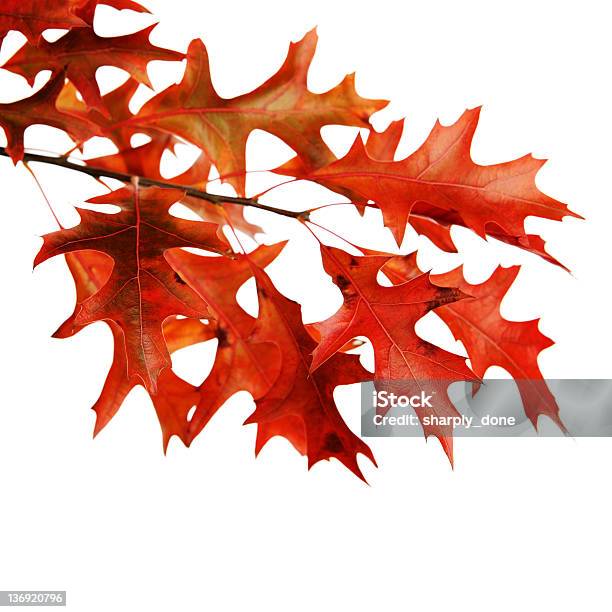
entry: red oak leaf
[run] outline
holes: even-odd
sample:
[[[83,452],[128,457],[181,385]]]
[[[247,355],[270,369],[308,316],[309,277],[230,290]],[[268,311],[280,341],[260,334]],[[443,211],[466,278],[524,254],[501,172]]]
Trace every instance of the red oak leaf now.
[[[177,435],[185,444],[189,444],[187,414],[197,402],[199,396],[196,388],[179,378],[168,368],[162,372],[159,378],[157,392],[150,394],[162,429],[163,445],[165,451],[172,435]],[[112,272],[113,266],[112,258],[98,251],[80,251],[66,254],[67,264],[75,282],[77,298],[74,312],[53,335],[57,338],[64,338],[74,335],[87,324],[77,324],[75,320],[83,302],[96,293],[107,281]],[[95,436],[103,429],[117,412],[130,390],[141,383],[139,377],[128,375],[124,334],[116,323],[107,320],[112,332],[114,341],[114,352],[112,364],[99,397],[92,408],[96,413]],[[163,327],[164,339],[170,353],[184,347],[215,338],[215,327],[213,323],[205,324],[196,319],[179,319],[175,317],[165,320]]]
[[[170,358],[162,335],[162,324],[166,318],[176,314],[199,319],[207,314],[206,304],[173,270],[164,256],[168,248],[191,247],[225,253],[228,246],[217,237],[217,226],[209,223],[188,221],[168,215],[169,207],[184,196],[184,192],[157,188],[136,189],[128,187],[88,201],[95,204],[113,204],[122,208],[119,214],[106,214],[79,208],[81,223],[74,228],[61,230],[45,236],[43,245],[35,260],[35,265],[55,255],[84,250],[96,250],[113,257],[114,265],[111,275],[100,290],[81,304],[75,323],[80,325],[100,320],[109,320],[117,323],[125,335],[129,376],[138,376],[151,392],[155,393],[157,376],[162,369],[170,365]]]
[[[438,247],[447,252],[458,252],[452,239],[450,229],[452,225],[465,225],[461,216],[454,210],[444,210],[418,201],[411,209],[408,220],[417,233],[426,236]],[[391,123],[384,132],[370,132],[365,147],[369,158],[380,161],[393,161],[403,131],[404,120]],[[545,242],[539,236],[527,234],[516,236],[509,235],[491,222],[486,229],[488,235],[506,243],[531,252],[556,265],[565,267],[545,251]],[[360,194],[318,177],[317,182],[351,200],[360,212],[364,210],[368,200]],[[308,170],[297,156],[273,171],[281,174],[303,178],[310,178]],[[337,160],[331,151],[326,166]]]
[[[155,24],[133,34],[116,37],[100,37],[90,28],[81,28],[72,30],[52,44],[43,40],[38,46],[25,45],[8,60],[3,67],[24,77],[32,84],[37,74],[42,70],[50,69],[56,71],[66,70],[66,75],[79,91],[87,105],[95,109],[108,118],[110,114],[102,99],[95,76],[96,70],[102,66],[114,66],[128,71],[133,78],[140,83],[150,86],[146,69],[149,62],[154,60],[177,61],[183,59],[184,54],[154,46],[149,41],[149,36]]]
[[[189,435],[189,412],[197,403],[200,395],[197,388],[177,376],[169,367],[160,372],[155,393],[149,391],[162,431],[164,453],[172,436],[176,435],[185,445],[189,446],[191,439]],[[139,376],[129,376],[125,347],[124,335],[119,326],[107,320],[113,333],[114,343],[114,352],[112,364],[99,397],[92,408],[96,413],[96,421],[94,431],[94,437],[103,429],[118,411],[128,393],[141,382]],[[214,338],[214,326],[205,326],[195,319],[171,319],[172,326],[164,325],[164,336],[170,350],[170,342],[175,339],[173,350]]]
[[[456,416],[457,412],[447,395],[447,388],[451,381],[474,380],[474,374],[467,368],[464,358],[446,351],[418,337],[414,326],[426,313],[447,303],[453,303],[465,297],[459,290],[434,286],[426,274],[421,274],[400,285],[386,288],[377,282],[377,273],[394,257],[390,255],[353,256],[343,251],[321,244],[324,269],[343,293],[344,303],[334,316],[316,325],[322,337],[313,354],[311,370],[315,371],[350,340],[358,336],[365,336],[371,341],[374,350],[375,380],[406,381],[407,385],[426,383],[431,386],[436,379],[442,382],[436,409],[438,416]],[[436,435],[452,463],[452,428],[424,425],[425,436]],[[416,411],[420,418],[430,413],[430,409],[420,409]]]
[[[190,424],[190,440],[197,436],[227,399],[239,391],[248,391],[255,400],[262,398],[278,377],[281,357],[278,347],[274,343],[254,341],[251,337],[256,320],[245,312],[236,301],[236,292],[253,275],[252,264],[262,268],[273,262],[286,243],[280,243],[270,246],[261,246],[247,256],[237,256],[235,260],[205,257],[178,250],[168,254],[169,263],[192,288],[204,299],[216,321],[216,334],[218,344],[214,365],[209,375],[199,388],[200,398]]]
[[[455,211],[442,210],[434,206],[427,205],[423,202],[417,202],[410,211],[409,222],[416,232],[429,238],[438,247],[447,252],[458,252],[452,239],[450,229],[452,225],[466,226],[461,216]],[[384,132],[370,132],[365,145],[369,157],[381,161],[393,161],[403,130],[403,120],[391,123]],[[540,236],[528,234],[517,236],[509,235],[491,222],[486,229],[489,236],[537,255],[550,262],[564,268],[558,261],[546,252],[544,242]],[[351,200],[361,213],[366,208],[367,200],[358,193],[318,178],[317,182]],[[273,171],[281,174],[303,178],[309,178],[309,172],[298,156]],[[337,160],[330,151],[326,166]]]
[[[501,317],[500,304],[519,273],[520,266],[508,268],[498,267],[487,281],[478,285],[471,285],[464,280],[461,266],[447,273],[430,276],[432,283],[439,286],[458,289],[469,296],[463,300],[440,307],[435,311],[448,326],[456,339],[462,342],[468,354],[473,370],[478,377],[483,378],[488,368],[495,365],[504,368],[516,381],[526,413],[536,428],[539,415],[545,415],[552,419],[561,429],[565,429],[559,418],[559,407],[542,377],[537,360],[539,353],[554,343],[538,330],[538,320],[521,322],[509,321]],[[384,274],[395,284],[403,283],[422,274],[416,262],[416,252],[406,256],[393,257],[383,268]]]
[[[518,274],[520,266],[508,268],[498,267],[487,281],[479,285],[471,285],[464,280],[462,266],[444,274],[430,276],[432,281],[437,286],[457,288],[473,297],[439,308],[436,312],[448,326],[456,339],[461,341],[465,347],[475,374],[482,378],[488,368],[495,365],[504,368],[516,381],[523,403],[526,414],[536,429],[539,415],[549,416],[565,432],[565,428],[559,417],[559,408],[544,379],[538,365],[538,356],[541,351],[553,345],[552,341],[538,330],[538,320],[516,322],[503,319],[500,310],[501,303]]]
[[[320,130],[324,125],[333,124],[367,127],[369,116],[386,105],[386,101],[363,99],[354,90],[354,75],[347,76],[341,84],[324,94],[314,94],[307,90],[307,73],[315,50],[317,39],[316,33],[312,30],[300,42],[291,44],[287,58],[277,73],[252,92],[229,99],[222,98],[216,93],[211,80],[207,51],[201,40],[194,40],[189,47],[187,68],[182,82],[165,90],[146,103],[132,122],[142,126],[155,127],[179,136],[203,149],[222,175],[242,194],[245,187],[245,149],[248,136],[256,128],[277,135],[298,153],[308,166],[316,166],[319,158],[327,159],[329,150],[321,138]]]
[[[370,379],[371,375],[361,366],[357,356],[342,354],[334,355],[314,373],[310,372],[311,354],[316,345],[303,324],[299,305],[281,295],[264,272],[254,266],[259,298],[259,314],[252,341],[276,344],[282,354],[282,368],[277,380],[267,394],[256,402],[256,409],[246,422],[258,424],[256,451],[260,450],[271,437],[278,435],[287,438],[299,452],[307,455],[309,468],[319,461],[335,457],[360,478],[365,479],[357,463],[357,454],[362,453],[374,463],[373,456],[368,446],[347,427],[334,403],[333,392],[337,386],[360,382]]]
[[[438,122],[423,145],[414,153],[402,161],[380,161],[372,158],[362,140],[358,137],[345,157],[323,168],[319,168],[302,177],[313,180],[333,189],[351,190],[367,201],[372,201],[381,209],[385,223],[392,231],[398,243],[402,241],[407,223],[412,212],[436,219],[436,215],[427,214],[432,207],[438,211],[450,211],[460,218],[461,224],[471,229],[484,239],[488,227],[492,225],[499,231],[519,242],[521,238],[525,238],[524,221],[527,216],[536,216],[559,221],[565,216],[579,217],[564,205],[539,191],[535,183],[535,176],[545,162],[528,155],[514,161],[486,166],[477,165],[471,160],[470,153],[472,139],[477,125],[480,108],[465,112],[457,122],[450,126],[443,126]]]
[[[358,336],[367,336],[374,346],[375,358],[375,374],[377,379],[417,379],[445,378],[449,380],[457,376],[472,378],[473,374],[466,367],[463,358],[440,349],[419,338],[414,331],[415,323],[430,311],[446,303],[459,300],[466,296],[457,290],[437,287],[431,283],[427,274],[423,274],[399,286],[385,287],[376,282],[378,271],[394,256],[390,255],[353,256],[339,249],[321,245],[321,250],[324,268],[342,292],[345,304],[331,318],[317,324],[322,339],[313,354],[313,372],[350,340]]]
[[[97,133],[97,127],[85,118],[78,118],[61,111],[56,106],[56,101],[62,89],[64,82],[64,74],[60,73],[55,76],[44,86],[30,97],[10,103],[0,104],[0,126],[5,130],[7,141],[7,150],[14,162],[20,161],[24,154],[24,131],[32,125],[44,124],[66,131],[70,137],[77,141],[84,141]]]

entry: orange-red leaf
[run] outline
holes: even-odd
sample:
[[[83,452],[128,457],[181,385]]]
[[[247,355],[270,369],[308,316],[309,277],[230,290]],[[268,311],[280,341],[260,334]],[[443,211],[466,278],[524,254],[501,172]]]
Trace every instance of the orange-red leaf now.
[[[444,274],[432,275],[432,282],[439,286],[456,288],[473,297],[439,308],[436,312],[448,326],[457,340],[461,341],[466,349],[474,372],[482,378],[489,367],[494,366],[502,367],[516,380],[526,414],[536,428],[539,415],[545,415],[552,419],[561,429],[566,430],[559,417],[559,407],[542,376],[538,363],[538,354],[554,343],[538,330],[538,320],[516,322],[503,319],[499,306],[518,274],[520,266],[508,268],[498,267],[487,281],[479,285],[471,285],[465,281],[461,267]]]
[[[20,161],[24,154],[24,132],[28,127],[38,124],[44,124],[64,130],[76,141],[84,141],[98,133],[97,126],[84,117],[76,117],[61,111],[56,106],[56,101],[62,89],[65,78],[63,73],[59,73],[54,77],[38,91],[29,97],[12,103],[0,104],[0,126],[5,130],[7,141],[7,150],[14,162]]]
[[[460,217],[462,224],[484,237],[489,226],[496,226],[506,235],[519,238],[525,236],[524,221],[527,216],[536,216],[559,221],[565,216],[578,216],[561,203],[538,191],[534,177],[545,162],[529,155],[506,163],[482,166],[473,162],[470,155],[471,143],[478,122],[479,108],[465,112],[457,122],[450,126],[443,126],[438,122],[423,145],[414,153],[402,161],[380,161],[372,158],[359,136],[346,156],[326,167],[315,170],[304,177],[333,188],[348,189],[360,195],[366,201],[371,200],[381,209],[385,223],[392,231],[398,243],[402,241],[411,211],[423,213],[417,205],[423,203],[440,211],[451,211]]]
[[[473,374],[465,366],[464,359],[436,347],[418,337],[414,329],[416,322],[428,312],[446,303],[455,301],[465,297],[460,291],[438,287],[432,284],[427,274],[422,274],[406,283],[393,287],[384,287],[377,282],[377,273],[393,255],[353,256],[342,250],[322,245],[321,250],[324,268],[343,293],[344,303],[334,316],[316,325],[322,338],[313,355],[312,369],[315,370],[354,337],[365,336],[373,343],[375,355],[375,371],[377,379],[408,379],[425,380],[434,378],[459,379],[471,378]]]
[[[25,77],[32,85],[37,74],[42,70],[50,69],[56,71],[66,70],[66,75],[75,85],[87,105],[94,108],[107,117],[109,113],[102,100],[95,76],[96,70],[102,66],[114,66],[128,71],[133,78],[140,83],[150,85],[146,69],[149,62],[155,60],[178,61],[184,58],[183,54],[152,45],[149,41],[149,35],[155,24],[133,34],[116,37],[100,37],[90,28],[80,28],[72,30],[52,44],[44,40],[37,46],[27,44],[18,51],[2,67]]]
[[[324,94],[314,94],[307,90],[307,73],[314,54],[317,38],[314,31],[307,34],[300,42],[291,44],[287,58],[277,73],[252,92],[229,99],[222,98],[216,93],[211,80],[207,51],[201,40],[194,40],[189,47],[187,68],[182,82],[165,90],[145,104],[131,124],[154,127],[179,136],[203,149],[219,171],[240,193],[244,193],[245,181],[245,149],[248,136],[255,129],[265,130],[279,137],[297,152],[309,167],[317,167],[319,158],[328,159],[328,149],[321,138],[320,130],[324,125],[333,124],[367,127],[369,116],[386,105],[385,101],[363,99],[355,92],[353,75],[348,76],[341,84]]]
[[[276,380],[280,371],[281,354],[275,344],[268,342],[258,342],[251,337],[256,320],[245,312],[236,301],[237,290],[253,275],[252,264],[262,268],[272,262],[282,250],[284,242],[270,246],[263,245],[247,256],[237,255],[235,259],[209,258],[178,250],[168,254],[169,262],[185,280],[205,301],[216,321],[216,334],[218,346],[212,371],[199,388],[200,397],[189,427],[190,440],[197,436],[227,399],[239,391],[247,391],[257,400],[267,392]]]
[[[175,375],[168,367],[160,374],[156,393],[150,393],[162,431],[164,451],[172,435],[177,435],[185,444],[189,445],[187,414],[197,402],[199,396],[196,388]],[[94,436],[102,430],[118,411],[125,398],[134,386],[142,384],[138,376],[128,376],[128,369],[124,334],[116,323],[107,320],[113,334],[114,352],[112,364],[99,397],[92,408],[96,413]],[[75,319],[83,302],[93,295],[107,282],[113,267],[112,258],[98,251],[80,251],[66,254],[67,264],[75,282],[77,297],[74,313],[60,327],[53,337],[65,338],[77,333],[84,325],[75,324]],[[174,317],[165,320],[163,327],[164,340],[170,353],[180,349],[215,337],[215,325],[211,322],[205,324],[199,320],[190,318],[180,319]]]
[[[313,354],[311,370],[315,371],[342,348],[348,341],[358,336],[366,336],[373,344],[375,365],[375,379],[429,384],[436,379],[443,381],[446,387],[453,381],[474,379],[474,374],[467,368],[464,358],[446,351],[420,338],[415,331],[416,322],[428,312],[445,304],[455,302],[465,297],[459,290],[436,287],[426,274],[421,274],[402,284],[386,288],[377,282],[377,274],[393,256],[389,255],[353,256],[341,250],[321,245],[324,268],[343,293],[344,303],[334,316],[316,325],[322,337]],[[452,462],[451,429],[427,426],[423,428],[426,436],[434,435],[439,439]],[[445,416],[455,415],[456,411],[443,387],[436,409]]]
[[[162,325],[165,319],[173,315],[201,318],[207,314],[206,304],[176,273],[168,263],[164,255],[168,249],[179,247],[193,247],[224,253],[228,246],[217,237],[217,226],[209,223],[188,221],[169,216],[168,210],[172,204],[181,199],[184,192],[157,188],[134,189],[130,187],[88,200],[92,203],[118,205],[122,211],[117,214],[106,214],[79,208],[81,223],[73,228],[60,230],[44,237],[44,243],[35,261],[35,265],[55,255],[84,250],[96,250],[111,256],[114,262],[112,273],[100,290],[81,304],[74,323],[81,325],[100,320],[109,320],[117,323],[125,335],[129,375],[138,376],[151,391],[155,393],[157,376],[162,369],[170,365],[170,358],[162,335]]]
[[[538,320],[516,322],[503,319],[500,309],[501,303],[518,274],[520,268],[516,266],[509,268],[498,267],[487,281],[478,285],[471,285],[464,279],[461,267],[443,274],[431,275],[431,280],[435,285],[460,290],[468,296],[463,300],[442,306],[435,311],[449,327],[455,338],[463,343],[474,371],[482,379],[490,366],[501,366],[515,379],[522,398],[525,412],[536,428],[539,415],[547,415],[564,430],[565,429],[559,418],[559,408],[540,372],[537,359],[540,352],[554,343],[538,330]],[[395,284],[401,284],[422,274],[416,262],[416,252],[406,256],[395,256],[384,266],[383,272]]]
[[[364,478],[357,462],[357,456],[360,452],[374,462],[373,456],[368,446],[347,427],[336,407],[333,396],[334,389],[339,385],[351,384],[367,380],[372,377],[360,364],[357,356],[342,354],[334,355],[314,373],[310,373],[311,353],[316,345],[303,324],[299,305],[281,295],[264,272],[254,267],[258,290],[260,309],[253,340],[277,345],[282,354],[282,368],[277,381],[265,396],[256,402],[256,409],[246,422],[258,424],[257,451],[273,436],[279,435],[288,439],[298,451],[307,455],[309,467],[322,460],[334,457],[340,461],[359,477]]]
[[[189,426],[188,415],[192,407],[196,406],[199,396],[197,388],[179,377],[169,367],[160,372],[155,391],[149,391],[162,431],[162,444],[165,452],[172,436],[176,435],[188,446],[191,440],[188,433]],[[125,347],[124,335],[119,326],[113,322],[107,321],[113,334],[114,344],[114,352],[112,364],[99,397],[92,408],[97,415],[94,430],[94,437],[104,428],[117,412],[131,389],[142,383],[138,376],[129,376]],[[174,332],[181,345],[185,346],[213,338],[213,334],[206,335],[207,327],[201,324],[198,328],[199,334],[194,336],[188,333],[194,329],[182,329],[200,322],[190,319],[173,319],[172,323],[176,326]],[[167,340],[168,329],[164,325],[164,334]]]

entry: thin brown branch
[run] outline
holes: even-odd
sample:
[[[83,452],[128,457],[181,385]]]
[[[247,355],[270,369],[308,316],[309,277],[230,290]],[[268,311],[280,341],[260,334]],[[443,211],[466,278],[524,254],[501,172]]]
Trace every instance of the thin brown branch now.
[[[57,157],[32,153],[24,153],[23,162],[37,162],[62,167],[86,174],[95,178],[106,177],[129,183],[136,177],[141,186],[155,186],[165,188],[179,189],[185,191],[186,195],[205,200],[218,205],[226,203],[248,206],[287,217],[298,219],[307,217],[307,213],[287,210],[262,204],[251,198],[235,197],[209,193],[187,185],[182,185],[167,181],[154,179],[143,176],[139,176],[75,163],[68,160],[64,157]],[[11,157],[4,147],[0,147],[0,156]]]

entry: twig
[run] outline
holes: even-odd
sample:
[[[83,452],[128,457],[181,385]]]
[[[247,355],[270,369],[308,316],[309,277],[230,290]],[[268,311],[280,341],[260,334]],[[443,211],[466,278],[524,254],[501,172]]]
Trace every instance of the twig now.
[[[64,228],[57,215],[43,187],[38,178],[33,170],[29,165],[27,161],[24,161],[24,166],[33,178],[41,194],[44,199],[49,210],[59,228],[64,229]]]
[[[248,206],[269,212],[296,219],[304,218],[308,213],[286,210],[259,203],[253,198],[235,197],[209,193],[187,185],[182,185],[166,181],[149,178],[145,176],[141,176],[78,164],[70,161],[63,157],[56,157],[31,153],[24,153],[23,162],[38,162],[70,169],[86,174],[95,178],[106,177],[129,183],[136,176],[141,186],[153,186],[177,189],[185,191],[186,195],[205,200],[215,204],[229,203],[244,206]],[[4,147],[0,147],[0,156],[11,157]]]

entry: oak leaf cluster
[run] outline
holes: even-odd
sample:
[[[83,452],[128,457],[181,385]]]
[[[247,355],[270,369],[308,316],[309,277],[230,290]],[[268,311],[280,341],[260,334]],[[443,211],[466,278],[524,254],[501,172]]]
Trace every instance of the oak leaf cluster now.
[[[186,54],[158,47],[149,41],[154,25],[129,35],[101,38],[93,27],[97,4],[141,12],[149,11],[132,0],[4,0],[0,18],[0,42],[10,30],[20,31],[28,40],[2,67],[33,82],[40,71],[51,70],[49,81],[29,98],[0,105],[0,125],[6,134],[6,152],[14,162],[46,161],[24,150],[24,132],[30,125],[43,124],[64,130],[74,142],[73,150],[47,162],[123,181],[124,186],[87,202],[118,206],[117,214],[78,208],[80,224],[47,234],[35,264],[63,254],[75,282],[77,299],[73,314],[56,330],[55,337],[68,338],[95,321],[105,321],[114,338],[114,358],[95,408],[97,433],[110,421],[133,386],[143,385],[150,395],[162,429],[164,449],[173,435],[189,445],[235,392],[248,391],[256,404],[247,422],[257,426],[256,452],[275,436],[285,437],[311,464],[334,457],[361,478],[358,454],[375,461],[367,444],[346,425],[333,398],[336,387],[375,379],[479,381],[491,365],[503,367],[516,379],[527,415],[536,427],[541,414],[561,425],[557,403],[544,382],[537,361],[539,353],[553,343],[538,330],[538,321],[513,322],[503,319],[499,309],[520,268],[499,268],[480,286],[467,283],[460,267],[443,275],[418,268],[415,254],[382,253],[363,246],[342,249],[319,240],[323,268],[341,292],[344,304],[327,320],[305,325],[299,304],[282,295],[265,268],[282,255],[285,243],[265,244],[265,232],[243,216],[249,206],[275,212],[246,192],[246,142],[253,130],[263,130],[286,142],[296,156],[273,171],[283,182],[287,176],[317,184],[336,193],[361,211],[375,207],[400,247],[408,225],[446,252],[456,252],[450,228],[457,225],[532,253],[557,266],[540,236],[525,233],[525,218],[533,216],[556,221],[577,214],[536,188],[535,177],[544,162],[529,156],[483,167],[472,160],[471,149],[480,109],[468,110],[449,127],[437,123],[419,148],[402,160],[395,157],[405,122],[396,121],[380,134],[371,128],[370,117],[388,102],[363,98],[356,92],[353,74],[325,93],[311,93],[306,82],[318,39],[314,30],[292,45],[280,69],[252,92],[225,99],[214,90],[205,43],[194,39]],[[211,339],[218,342],[211,372],[197,387],[172,372],[172,352]],[[185,61],[183,80],[154,95],[134,114],[129,104],[139,85],[150,86],[147,65],[152,61]],[[433,310],[465,348],[469,361],[420,338],[414,330],[418,320]],[[183,141],[197,146],[201,154],[185,173],[167,180],[159,172],[162,156]],[[347,154],[338,159],[322,139],[321,129],[329,124],[362,128]],[[74,164],[68,157],[92,137],[108,138],[119,152]],[[127,82],[103,96],[94,77],[101,66],[114,66],[130,73]],[[236,301],[239,288],[254,278],[258,302],[257,316],[249,315]],[[212,166],[237,195],[216,197],[205,190]],[[363,368],[359,356],[360,338],[366,338],[374,348],[374,373]],[[452,432],[430,427],[424,434],[438,437],[452,462]],[[248,252],[227,237],[239,232],[257,239],[259,246]],[[182,220],[168,212],[178,202],[199,215],[200,221]],[[279,209],[275,210],[312,230],[309,212]],[[47,29],[66,29],[66,33],[51,43],[42,36]],[[133,146],[133,136],[145,134],[149,142]],[[456,413],[450,400],[440,408],[446,415]]]

